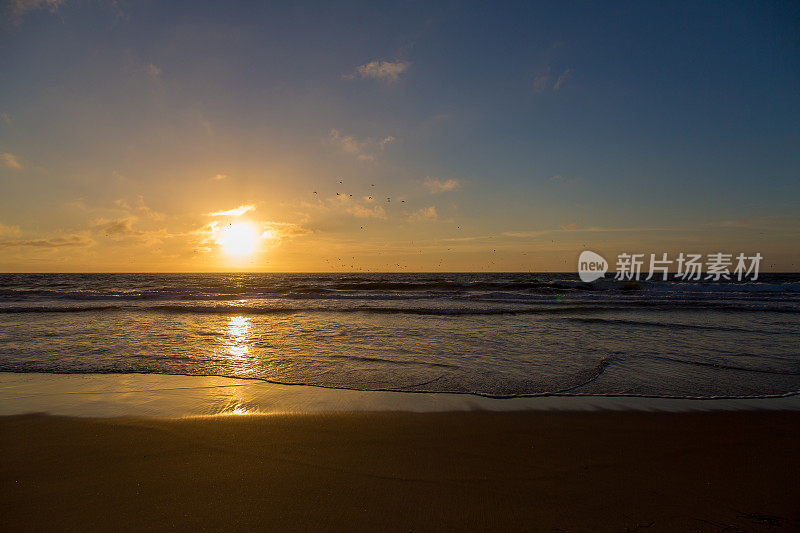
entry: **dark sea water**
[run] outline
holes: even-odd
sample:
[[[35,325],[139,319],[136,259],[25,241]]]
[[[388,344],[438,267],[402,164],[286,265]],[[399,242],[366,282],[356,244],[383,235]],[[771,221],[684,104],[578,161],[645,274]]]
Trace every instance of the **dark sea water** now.
[[[586,285],[572,274],[19,274],[0,274],[0,372],[145,373],[231,376],[287,383],[370,390],[457,392],[496,396],[563,394],[624,395],[671,397],[739,397],[784,395],[800,392],[800,275],[762,275],[757,282],[641,282],[632,284],[603,280]]]

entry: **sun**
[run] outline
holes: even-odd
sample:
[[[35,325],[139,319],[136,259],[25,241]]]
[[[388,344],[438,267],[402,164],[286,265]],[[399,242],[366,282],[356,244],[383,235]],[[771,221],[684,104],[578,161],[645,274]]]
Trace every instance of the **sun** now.
[[[248,223],[237,223],[223,227],[216,242],[221,245],[226,253],[233,256],[246,256],[251,254],[256,250],[258,242],[259,236],[255,227]]]

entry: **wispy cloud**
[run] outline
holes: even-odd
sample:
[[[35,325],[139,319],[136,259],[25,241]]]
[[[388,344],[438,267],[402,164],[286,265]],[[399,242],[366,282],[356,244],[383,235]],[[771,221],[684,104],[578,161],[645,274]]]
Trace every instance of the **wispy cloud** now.
[[[559,226],[561,230],[568,231],[577,231],[582,229],[582,228],[579,224],[575,223],[571,223],[567,224],[563,224]]]
[[[13,15],[18,17],[32,11],[43,9],[47,9],[52,12],[56,11],[66,0],[11,0],[10,5],[11,11]]]
[[[542,93],[550,90],[556,92],[573,77],[572,70],[568,68],[556,77],[554,82],[549,66],[545,71],[534,77],[533,84],[533,89],[535,93]]]
[[[344,135],[336,129],[331,129],[329,133],[329,141],[346,153],[354,155],[360,160],[369,161],[375,160],[377,154],[384,150],[387,145],[396,139],[392,136],[388,136],[376,139],[372,138],[358,139],[350,135]]]
[[[134,217],[124,217],[126,218],[110,219],[101,218],[95,220],[92,224],[92,228],[96,231],[103,233],[107,236],[121,236],[130,235],[137,236],[143,233],[134,229],[133,224],[138,220]]]
[[[552,232],[552,230],[542,230],[540,231],[511,231],[502,233],[503,236],[515,238],[534,238],[539,237]]]
[[[611,233],[669,231],[679,229],[679,227],[601,227],[597,226],[585,227],[573,222],[574,223],[562,224],[555,228],[541,230],[521,231],[509,231],[502,233],[503,236],[515,238],[533,238],[556,234],[567,233]]]
[[[430,206],[421,209],[411,214],[410,217],[411,220],[420,221],[434,221],[438,220],[438,214],[435,206]]]
[[[158,80],[162,72],[162,69],[151,63],[145,66],[145,71],[150,78],[154,80]]]
[[[148,218],[155,220],[162,220],[166,217],[162,214],[152,209],[145,204],[143,196],[139,195],[134,203],[131,203],[125,200],[120,199],[115,201],[114,204],[120,208],[130,212],[135,212]]]
[[[343,210],[347,213],[357,218],[367,218],[386,219],[386,213],[384,208],[373,201],[367,199],[362,203],[347,195],[342,194],[328,199],[328,205],[334,209]]]
[[[21,169],[22,166],[14,155],[10,153],[0,153],[0,164],[7,168],[16,169]]]
[[[263,223],[263,231],[261,235],[261,239],[268,239],[274,241],[279,241],[283,239],[290,238],[301,237],[312,233],[312,231],[297,224],[282,222],[271,221]]]
[[[558,91],[561,87],[565,83],[572,78],[572,73],[571,69],[567,69],[559,75],[553,87],[553,91]]]
[[[571,177],[565,177],[561,175],[554,175],[547,179],[549,182],[554,183],[572,185],[579,183],[579,179]]]
[[[551,79],[550,70],[548,66],[547,71],[539,75],[534,78],[533,87],[535,92],[539,93],[543,92],[549,88]]]
[[[410,62],[401,60],[389,61],[375,60],[362,65],[358,66],[353,73],[344,75],[343,78],[348,79],[353,79],[357,77],[368,79],[372,79],[389,84],[397,82],[402,74],[404,74],[411,66]]]
[[[230,177],[226,174],[219,173],[214,176],[211,179],[216,181],[228,179],[226,178]]]
[[[208,216],[230,216],[237,217],[242,215],[250,211],[256,210],[254,205],[242,205],[236,208],[228,210],[209,213]]]
[[[431,194],[436,194],[450,191],[460,188],[460,182],[456,179],[448,179],[444,181],[437,178],[427,177],[424,183],[425,186]]]
[[[140,229],[133,227],[139,220],[136,216],[120,217],[113,219],[100,218],[93,221],[90,229],[98,235],[114,241],[131,241],[148,245],[160,244],[166,239],[182,235],[169,233],[166,228],[146,229]]]
[[[93,245],[94,241],[90,238],[81,234],[70,234],[72,235],[50,238],[28,239],[0,239],[0,248],[30,247],[31,248],[51,248],[74,247],[85,247]]]
[[[0,235],[6,234],[7,235],[15,235],[19,233],[19,227],[17,226],[11,226],[0,223]]]

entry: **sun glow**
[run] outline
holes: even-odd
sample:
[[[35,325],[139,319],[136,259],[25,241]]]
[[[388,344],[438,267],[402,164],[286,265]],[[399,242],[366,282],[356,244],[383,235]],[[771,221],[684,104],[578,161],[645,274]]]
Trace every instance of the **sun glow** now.
[[[227,254],[235,256],[246,256],[251,254],[256,250],[258,242],[259,236],[255,227],[248,223],[238,223],[226,226],[221,229],[217,241],[223,248]]]

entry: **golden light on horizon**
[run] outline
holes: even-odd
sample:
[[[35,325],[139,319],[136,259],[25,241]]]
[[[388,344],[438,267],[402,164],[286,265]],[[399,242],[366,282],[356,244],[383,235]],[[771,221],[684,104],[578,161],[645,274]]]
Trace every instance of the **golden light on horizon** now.
[[[244,222],[229,225],[222,228],[216,242],[222,246],[226,254],[239,257],[251,255],[256,250],[259,238],[258,232],[252,224]]]

